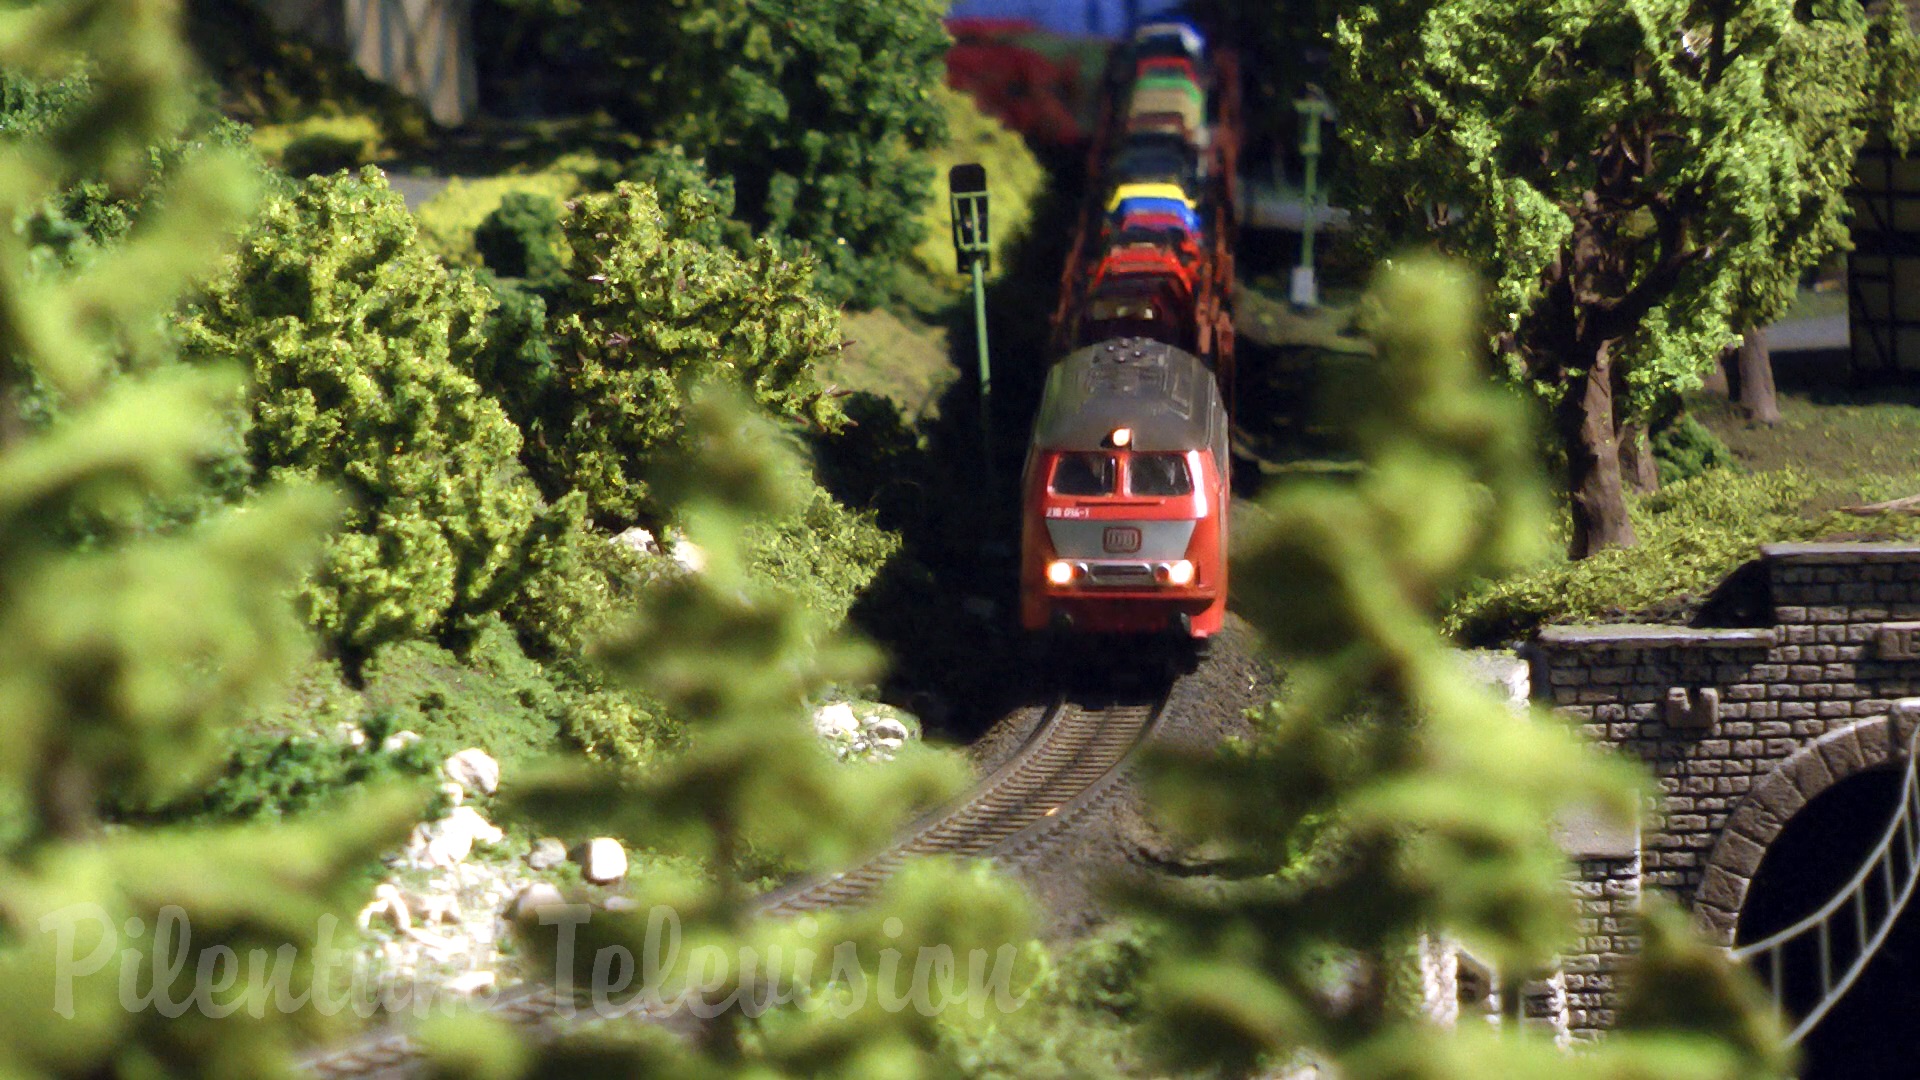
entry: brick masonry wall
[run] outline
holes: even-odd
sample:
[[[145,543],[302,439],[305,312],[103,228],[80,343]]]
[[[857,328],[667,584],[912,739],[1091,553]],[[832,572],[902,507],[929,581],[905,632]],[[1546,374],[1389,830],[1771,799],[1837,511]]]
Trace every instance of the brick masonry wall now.
[[[1582,949],[1566,963],[1569,1024],[1576,1039],[1610,1027],[1618,1003],[1615,975],[1622,959],[1638,949],[1631,916],[1642,884],[1667,890],[1686,903],[1695,899],[1710,854],[1741,799],[1785,760],[1816,739],[1889,712],[1893,701],[1920,692],[1920,545],[1888,544],[1764,545],[1758,609],[1762,625],[1724,630],[1636,625],[1547,628],[1529,647],[1534,695],[1581,725],[1586,736],[1645,761],[1660,783],[1659,811],[1641,827],[1637,861],[1614,851],[1600,859],[1572,850],[1580,870],[1574,885],[1582,906]]]
[[[1579,859],[1573,886],[1579,908],[1579,947],[1563,961],[1569,1034],[1575,1042],[1592,1041],[1615,1024],[1620,1003],[1619,973],[1627,959],[1639,952],[1641,939],[1636,920],[1641,898],[1641,860],[1637,854]]]

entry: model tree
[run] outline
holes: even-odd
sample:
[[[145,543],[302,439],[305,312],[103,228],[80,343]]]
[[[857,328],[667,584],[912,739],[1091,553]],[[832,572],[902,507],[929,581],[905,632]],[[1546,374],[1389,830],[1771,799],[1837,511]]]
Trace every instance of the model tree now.
[[[555,9],[572,13],[562,32],[578,35],[589,53],[611,68],[622,97],[611,104],[640,130],[704,159],[711,175],[733,178],[740,214],[759,231],[794,238],[811,248],[835,297],[870,302],[886,291],[891,265],[908,254],[919,240],[917,212],[930,186],[923,153],[944,139],[943,115],[932,91],[941,84],[947,37],[940,23],[945,5],[924,0],[731,0],[717,3],[682,0],[556,0]]]
[[[1915,120],[1915,46],[1901,8],[1891,4],[1871,18],[1854,2],[1615,0],[1408,0],[1354,5],[1337,28],[1336,92],[1354,168],[1355,202],[1390,239],[1432,238],[1479,269],[1491,281],[1491,324],[1512,372],[1548,400],[1565,457],[1575,557],[1636,541],[1623,497],[1621,450],[1660,399],[1696,384],[1739,333],[1773,320],[1784,310],[1803,271],[1845,242],[1845,191],[1860,142],[1877,126],[1904,137]]]

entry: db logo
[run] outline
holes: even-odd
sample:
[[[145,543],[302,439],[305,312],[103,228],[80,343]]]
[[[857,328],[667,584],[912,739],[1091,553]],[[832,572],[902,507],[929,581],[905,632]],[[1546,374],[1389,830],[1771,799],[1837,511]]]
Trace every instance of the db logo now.
[[[1104,532],[1103,543],[1104,550],[1109,553],[1128,554],[1139,552],[1142,541],[1142,534],[1140,528],[1129,526],[1108,527]]]

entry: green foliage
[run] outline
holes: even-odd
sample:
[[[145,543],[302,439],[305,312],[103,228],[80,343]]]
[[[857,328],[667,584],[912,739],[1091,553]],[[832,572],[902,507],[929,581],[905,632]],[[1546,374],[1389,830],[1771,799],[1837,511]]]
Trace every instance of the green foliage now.
[[[589,186],[595,186],[598,178],[612,167],[608,163],[586,154],[567,154],[541,170],[470,179],[457,176],[418,208],[417,215],[421,237],[429,249],[454,265],[477,266],[481,257],[475,246],[475,231],[512,193],[547,198],[557,207]]]
[[[1376,362],[1355,366],[1328,420],[1351,435],[1365,470],[1350,481],[1302,480],[1264,498],[1261,515],[1244,515],[1236,558],[1241,611],[1286,660],[1290,692],[1262,743],[1231,755],[1169,750],[1154,771],[1154,787],[1181,832],[1208,840],[1221,860],[1273,873],[1293,863],[1303,833],[1338,851],[1310,873],[1253,878],[1213,892],[1163,887],[1154,906],[1171,916],[1170,938],[1151,979],[1152,1012],[1175,1060],[1239,1071],[1308,1054],[1343,1076],[1411,1078],[1646,1075],[1740,1078],[1783,1074],[1787,1058],[1755,988],[1705,942],[1667,935],[1650,973],[1685,968],[1711,976],[1665,986],[1667,1012],[1574,1057],[1523,1031],[1439,1030],[1408,1013],[1392,972],[1424,933],[1456,940],[1507,976],[1538,970],[1574,939],[1573,901],[1551,822],[1576,806],[1621,817],[1633,815],[1648,783],[1621,760],[1582,746],[1569,726],[1544,716],[1521,722],[1483,689],[1467,686],[1432,621],[1437,599],[1462,582],[1524,563],[1538,551],[1544,496],[1527,471],[1528,439],[1518,404],[1487,386],[1473,342],[1481,335],[1471,291],[1453,269],[1416,258],[1385,272],[1374,285]]]
[[[469,275],[450,273],[420,245],[404,205],[376,171],[311,179],[289,197],[273,199],[198,307],[180,323],[187,348],[204,361],[239,361],[250,365],[258,397],[245,426],[248,457],[262,478],[323,480],[343,486],[356,503],[304,595],[312,622],[351,655],[361,656],[383,642],[447,634],[466,618],[504,609],[536,572],[564,573],[577,561],[566,552],[580,541],[577,503],[545,504],[519,464],[520,432],[469,374],[493,300]]]
[[[280,124],[262,124],[253,129],[253,145],[266,161],[297,178],[349,169],[357,169],[391,152],[384,144],[385,133],[376,117],[362,114],[340,116],[320,115]]]
[[[941,86],[935,93],[945,116],[948,138],[927,155],[934,172],[928,195],[919,212],[920,241],[912,251],[917,268],[951,290],[963,288],[969,280],[957,273],[951,233],[947,175],[952,165],[973,162],[985,166],[991,200],[991,278],[997,277],[1009,264],[1008,254],[1025,235],[1037,200],[1047,184],[1046,170],[1020,136],[980,109],[970,96]]]
[[[417,744],[389,752],[380,744],[391,729],[379,723],[367,728],[367,745],[358,747],[343,739],[297,734],[248,733],[236,737],[224,768],[208,785],[165,807],[135,814],[136,820],[230,821],[235,822],[296,817],[311,810],[335,807],[343,790],[357,786],[416,780],[436,774],[439,760]]]
[[[762,919],[738,874],[744,865],[817,865],[845,860],[891,833],[901,813],[947,791],[958,779],[931,755],[915,755],[884,767],[855,770],[836,765],[811,732],[804,705],[832,682],[861,682],[872,672],[872,650],[833,634],[815,612],[752,579],[745,538],[757,522],[799,512],[803,471],[774,426],[735,393],[712,385],[690,397],[686,450],[663,461],[653,483],[708,558],[704,572],[672,578],[647,591],[636,619],[611,637],[600,653],[612,671],[659,698],[688,725],[685,746],[634,776],[565,772],[522,786],[517,805],[553,827],[611,830],[658,849],[695,855],[713,869],[697,879],[657,871],[638,884],[639,911],[596,916],[579,929],[571,962],[587,972],[599,947],[619,943],[640,956],[653,903],[671,907],[688,942],[710,947],[701,984],[712,1002],[741,990],[795,994],[817,1005],[852,991],[821,963],[806,971],[792,963],[798,949],[820,957],[845,941],[871,978],[886,949],[910,957],[921,944],[992,947],[1026,938],[1024,911],[999,885],[972,873],[927,866],[901,876],[875,909],[837,918],[825,929]],[[935,1076],[936,1020],[918,1009],[884,1010],[869,1005],[843,1017],[784,1005],[752,1019],[731,1008],[709,1022],[696,1042],[650,1039],[603,1049],[597,1075]],[[690,984],[685,953],[665,960],[658,987],[669,995]],[[550,927],[527,925],[534,947],[550,958],[560,944]],[[551,1068],[582,1050],[564,1046],[545,1052]],[[448,1053],[441,1067],[455,1069],[468,1056]],[[741,966],[748,947],[766,966]],[[529,1075],[495,1068],[485,1076]],[[479,1063],[452,1075],[478,1076]]]
[[[370,658],[363,673],[362,708],[394,728],[416,731],[435,761],[470,746],[481,746],[511,769],[540,760],[571,744],[600,757],[634,764],[649,759],[671,731],[652,707],[630,694],[607,689],[595,679],[570,673],[565,663],[540,664],[526,655],[512,631],[497,619],[484,620],[460,655],[426,641],[404,641],[385,645]]]
[[[1801,541],[1859,530],[1868,524],[1899,529],[1898,520],[1882,521],[1808,511],[1808,503],[1835,495],[1841,487],[1789,470],[1750,474],[1722,468],[1668,486],[1633,505],[1634,523],[1642,542],[1636,548],[1603,552],[1584,560],[1549,559],[1507,577],[1474,583],[1449,605],[1443,624],[1449,634],[1470,645],[1512,642],[1542,625],[1632,617],[1651,610],[1661,622],[1679,617],[1672,607],[1698,600],[1741,564],[1755,557],[1760,543]]]
[[[926,0],[734,0],[716,3],[681,0],[564,0],[549,6],[563,18],[550,35],[580,45],[606,69],[605,81],[621,95],[609,104],[638,129],[703,161],[713,175],[733,178],[742,217],[761,236],[787,237],[808,247],[821,266],[821,287],[832,297],[870,305],[884,295],[894,265],[920,241],[919,213],[929,188],[925,152],[944,140],[942,108],[935,96],[948,39],[940,23],[946,5]]]
[[[475,230],[474,246],[490,271],[503,277],[523,279],[536,288],[555,283],[562,273],[560,219],[559,207],[551,200],[535,194],[517,191],[508,193]]]
[[[763,243],[749,259],[687,239],[681,231],[709,209],[684,196],[674,216],[663,213],[651,190],[624,182],[612,192],[578,198],[564,223],[573,258],[567,284],[553,299],[551,314],[558,374],[534,414],[521,419],[531,439],[530,464],[549,494],[576,488],[585,495],[590,516],[601,525],[617,527],[660,515],[643,476],[676,443],[682,426],[686,380],[720,374],[748,389],[756,403],[778,417],[810,426],[837,426],[840,412],[814,376],[819,360],[840,347],[838,315],[813,295],[808,267],[780,260]]]
[[[829,624],[837,627],[886,562],[900,551],[900,538],[879,528],[872,513],[849,510],[816,484],[799,513],[750,527],[746,540],[750,570],[757,579],[788,591]]]
[[[1695,477],[1715,469],[1732,467],[1736,460],[1727,445],[1690,414],[1683,412],[1667,425],[1655,431],[1652,437],[1652,446],[1657,460],[1658,476],[1661,484],[1666,485]]]
[[[731,176],[712,176],[701,161],[689,157],[679,145],[645,153],[628,164],[626,179],[653,189],[662,212],[668,215],[673,231],[710,248],[725,248],[748,258],[754,251],[753,237],[747,225],[733,218],[736,210],[735,184]],[[695,208],[683,213],[682,206]]]
[[[103,800],[162,800],[219,766],[225,747],[220,730],[273,694],[308,643],[287,601],[333,514],[330,500],[309,488],[272,489],[242,506],[165,529],[102,530],[76,549],[62,527],[82,517],[110,521],[153,499],[190,499],[208,459],[222,450],[237,379],[169,364],[163,319],[196,277],[211,271],[248,205],[251,169],[231,151],[188,145],[135,215],[125,237],[75,266],[34,260],[24,230],[0,229],[0,566],[0,633],[9,645],[0,674],[0,713],[7,727],[0,756],[0,792],[13,820],[0,868],[0,909],[6,912],[0,976],[13,991],[0,1000],[0,1072],[10,1076],[255,1077],[280,1074],[302,1018],[271,1009],[267,973],[242,961],[252,949],[294,957],[321,920],[341,908],[355,869],[401,835],[419,807],[411,796],[376,795],[314,827],[102,832],[96,811]],[[15,7],[0,17],[0,68],[32,80],[55,80],[83,65],[92,76],[59,110],[0,146],[0,221],[23,222],[57,193],[95,182],[116,193],[139,191],[152,177],[149,147],[178,132],[191,107],[188,58],[166,3],[101,1]],[[240,1011],[196,1009],[173,1015],[124,1003],[140,987],[155,987],[158,959],[136,948],[94,968],[83,962],[94,946],[157,925],[166,910],[185,912],[192,938],[177,941],[188,973],[225,954],[230,980],[207,1003]],[[30,387],[58,406],[36,429],[17,410]]]

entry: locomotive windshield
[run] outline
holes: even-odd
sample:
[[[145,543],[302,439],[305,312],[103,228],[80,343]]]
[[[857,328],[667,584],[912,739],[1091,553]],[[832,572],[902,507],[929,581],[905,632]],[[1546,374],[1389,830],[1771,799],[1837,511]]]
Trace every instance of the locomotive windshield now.
[[[1058,495],[1083,496],[1111,495],[1115,489],[1116,470],[1114,458],[1109,454],[1082,452],[1062,454],[1057,461],[1052,478],[1051,491]]]
[[[1182,455],[1171,453],[1136,453],[1131,456],[1128,465],[1128,493],[1135,496],[1177,496],[1191,494],[1192,480],[1186,461]]]

